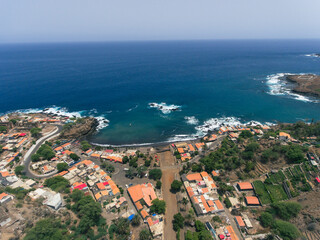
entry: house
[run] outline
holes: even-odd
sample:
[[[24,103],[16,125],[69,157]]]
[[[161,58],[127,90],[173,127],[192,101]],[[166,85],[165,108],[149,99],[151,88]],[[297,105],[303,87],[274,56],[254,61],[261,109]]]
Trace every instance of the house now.
[[[257,206],[261,205],[259,199],[257,197],[253,196],[247,196],[246,198],[245,196],[245,201],[247,205],[248,206]]]
[[[11,201],[13,198],[12,196],[7,194],[3,192],[3,193],[0,194],[0,204],[3,204]]]
[[[279,140],[283,141],[287,141],[291,139],[291,135],[287,133],[283,132],[280,132],[279,135]]]
[[[246,226],[241,216],[235,216],[235,221],[239,229],[241,230],[241,229],[246,227]]]
[[[54,209],[55,210],[59,209],[62,204],[62,199],[60,193],[56,193],[56,194],[48,196],[46,200],[42,203]]]
[[[241,191],[248,191],[253,190],[253,187],[251,183],[249,182],[240,182],[238,183],[237,184],[237,188]]]

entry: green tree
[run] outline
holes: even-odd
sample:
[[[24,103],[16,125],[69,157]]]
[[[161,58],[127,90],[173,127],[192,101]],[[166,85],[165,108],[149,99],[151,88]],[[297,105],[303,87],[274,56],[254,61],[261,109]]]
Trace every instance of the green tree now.
[[[262,226],[265,227],[270,227],[272,226],[274,222],[274,218],[273,217],[270,213],[266,212],[263,212],[260,217],[260,219],[259,219]]]
[[[58,172],[60,172],[68,170],[69,166],[68,164],[63,162],[64,163],[59,163],[57,164],[57,168]]]
[[[152,238],[152,237],[148,229],[145,228],[141,230],[139,234],[139,240],[151,240]]]
[[[81,158],[77,155],[78,154],[72,153],[68,156],[71,156],[69,157],[75,161],[77,161]]]
[[[40,161],[40,155],[38,154],[32,154],[31,157],[32,162],[36,162]]]
[[[182,217],[181,213],[178,213],[174,215],[172,223],[173,223],[173,227],[174,231],[176,231],[177,233],[178,230],[183,228],[184,224],[184,220],[185,220],[183,216]]]
[[[129,158],[126,156],[125,155],[122,159],[122,163],[125,164],[129,162]]]
[[[41,130],[42,132],[41,128],[31,128],[30,131],[32,137],[37,138],[41,135]]]
[[[67,190],[69,186],[69,181],[61,176],[57,176],[45,180],[44,185],[48,187],[57,192],[66,192],[66,188]]]
[[[149,170],[149,178],[155,180],[160,180],[162,176],[162,172],[161,169],[153,169]]]
[[[249,138],[253,136],[254,135],[250,132],[252,131],[246,130],[245,130],[241,132],[239,136],[240,137],[245,138]]]
[[[151,204],[150,211],[151,213],[164,214],[166,209],[166,202],[164,200],[160,200],[157,198],[152,201],[152,206]]]
[[[133,218],[131,222],[132,226],[135,226],[136,227],[140,225],[141,220],[140,216],[136,214]]]
[[[24,166],[22,165],[15,167],[15,174],[18,175],[22,175],[24,168]]]
[[[232,206],[231,202],[228,197],[226,197],[224,201],[225,204],[227,208],[233,207]]]
[[[89,149],[93,146],[90,145],[88,141],[83,141],[79,144],[81,145],[81,149],[84,151],[90,150]]]
[[[280,220],[276,220],[274,226],[274,227],[276,231],[280,236],[281,237],[285,240],[292,240],[296,239],[300,237],[300,233],[298,229],[292,224],[288,222]]]
[[[3,126],[0,126],[0,132],[6,132],[7,131],[7,127]]]
[[[72,200],[72,201],[77,202],[83,198],[84,197],[84,193],[78,189],[74,189],[72,192],[71,196]]]
[[[32,240],[36,239],[41,240],[64,240],[68,239],[68,235],[64,232],[63,234],[62,231],[62,227],[60,221],[53,219],[52,219],[46,218],[48,219],[43,219],[37,222],[35,226],[29,230],[24,238],[24,240]]]
[[[157,181],[156,183],[156,187],[157,189],[161,189],[162,184],[161,181]]]
[[[182,184],[182,182],[177,180],[174,180],[171,185],[171,192],[176,193],[180,191]]]

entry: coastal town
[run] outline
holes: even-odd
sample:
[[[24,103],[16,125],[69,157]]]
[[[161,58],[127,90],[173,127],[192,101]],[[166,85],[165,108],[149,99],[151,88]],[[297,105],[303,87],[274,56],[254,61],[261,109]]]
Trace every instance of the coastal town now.
[[[255,124],[219,127],[202,138],[190,141],[168,143],[156,146],[124,147],[103,147],[93,145],[86,140],[86,136],[93,134],[97,125],[96,120],[90,117],[83,118],[63,116],[53,114],[16,112],[0,116],[0,239],[36,239],[39,234],[53,234],[51,239],[126,239],[201,240],[302,239],[313,240],[320,239],[320,201],[316,200],[320,198],[320,123],[305,123],[269,125]]]

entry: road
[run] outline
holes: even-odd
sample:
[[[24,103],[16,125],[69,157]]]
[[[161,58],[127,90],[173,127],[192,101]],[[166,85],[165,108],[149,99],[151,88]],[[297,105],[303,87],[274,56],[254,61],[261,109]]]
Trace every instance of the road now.
[[[44,136],[37,140],[35,144],[31,146],[31,147],[27,152],[24,157],[22,166],[23,165],[25,166],[25,170],[24,171],[26,176],[30,178],[46,178],[51,176],[57,173],[56,171],[53,172],[48,174],[42,175],[38,175],[32,172],[29,167],[30,167],[31,157],[40,147],[44,142],[59,135],[62,130],[62,126],[60,125],[56,125],[56,129]]]
[[[173,229],[172,222],[174,214],[178,213],[178,211],[176,195],[170,191],[172,181],[178,178],[179,180],[179,165],[175,165],[175,159],[170,151],[166,151],[158,154],[160,162],[162,173],[162,186],[163,198],[166,203],[166,210],[164,224],[165,222],[164,229],[163,239],[176,239],[176,234]],[[183,236],[183,234],[180,235]]]

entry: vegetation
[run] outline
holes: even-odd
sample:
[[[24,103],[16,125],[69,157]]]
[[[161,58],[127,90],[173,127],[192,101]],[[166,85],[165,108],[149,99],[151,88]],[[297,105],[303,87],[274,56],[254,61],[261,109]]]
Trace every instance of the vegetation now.
[[[73,200],[75,200],[74,203],[71,208],[77,215],[80,219],[80,221],[78,227],[79,232],[83,234],[87,233],[91,228],[91,227],[95,226],[99,223],[103,222],[103,218],[101,216],[101,205],[94,200],[91,196],[85,196],[78,193],[75,194],[77,195],[71,195]]]
[[[101,166],[103,168],[107,171],[105,172],[112,173],[115,171],[115,167],[111,164],[107,162],[103,162]]]
[[[15,174],[18,175],[22,175],[23,174],[24,166],[22,165],[18,165],[20,166],[15,167]]]
[[[179,192],[182,186],[183,185],[181,181],[175,180],[174,180],[171,185],[171,187],[170,191],[174,193],[175,193]]]
[[[156,187],[157,189],[161,189],[162,183],[162,182],[158,180],[156,183]]]
[[[130,230],[129,223],[128,219],[120,217],[114,220],[113,219],[113,223],[109,228],[109,234],[111,239],[113,239],[114,235],[115,233],[117,237],[115,238],[118,240],[127,240],[130,234]]]
[[[298,229],[292,224],[286,221],[297,216],[301,209],[301,205],[296,202],[282,202],[280,203],[276,203],[271,205],[271,207],[261,214],[260,218],[260,222],[263,227],[269,227],[278,235],[285,240],[290,240],[297,239],[300,235]],[[276,219],[275,217],[279,218],[281,219]]]
[[[132,226],[135,226],[136,227],[140,225],[141,220],[140,216],[136,214],[133,218],[131,222]]]
[[[174,215],[174,218],[172,222],[173,223],[173,227],[174,231],[176,231],[177,233],[178,230],[183,228],[184,224],[184,220],[185,220],[183,216],[182,217],[181,213],[178,213]]]
[[[37,161],[38,160],[39,162],[40,158],[42,158],[46,160],[49,160],[55,157],[55,153],[52,149],[48,144],[43,144],[38,150],[35,157],[33,154],[31,157],[33,161]]]
[[[57,176],[45,180],[44,185],[48,187],[57,192],[68,192],[69,190],[69,181],[61,176]]]
[[[68,170],[69,166],[68,164],[63,162],[64,163],[59,163],[57,164],[57,168],[58,172],[60,172]]]
[[[192,231],[188,230],[185,237],[185,240],[211,240],[213,239],[210,232],[207,230],[205,226],[201,221],[198,220],[195,222],[196,232],[190,232]]]
[[[67,230],[63,228],[63,227],[60,221],[55,219],[46,218],[41,220],[37,222],[35,226],[29,230],[24,238],[24,240],[32,240],[36,239],[41,240],[64,240],[68,239],[68,237]]]
[[[226,197],[224,201],[225,204],[227,208],[233,207],[232,206],[231,202],[228,197]]]
[[[90,145],[88,141],[83,141],[79,144],[81,145],[81,149],[84,151],[90,150],[89,149],[93,146]]]
[[[0,126],[0,132],[6,132],[7,131],[7,127],[5,126]]]
[[[32,137],[37,138],[41,136],[41,130],[42,132],[41,128],[31,128],[30,131]]]
[[[166,209],[166,202],[164,200],[160,200],[157,198],[152,201],[152,206],[150,207],[150,211],[151,213],[164,214]]]
[[[149,178],[155,180],[160,180],[162,176],[162,172],[161,169],[156,169],[158,168],[149,170]]]
[[[145,228],[141,230],[139,234],[139,240],[151,240],[152,238],[152,237],[148,229]]]
[[[81,158],[77,155],[78,154],[72,153],[68,156],[71,156],[69,157],[75,161],[77,161]]]

